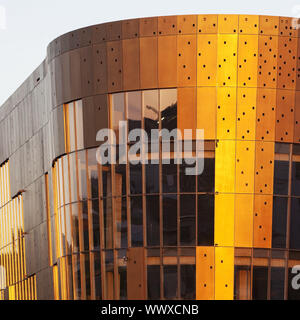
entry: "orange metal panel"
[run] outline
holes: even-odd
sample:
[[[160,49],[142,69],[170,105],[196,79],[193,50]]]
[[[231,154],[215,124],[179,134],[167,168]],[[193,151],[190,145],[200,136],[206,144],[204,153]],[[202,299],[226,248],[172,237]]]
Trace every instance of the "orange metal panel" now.
[[[259,34],[266,35],[278,35],[279,31],[279,17],[273,16],[259,16]]]
[[[255,140],[256,118],[256,96],[257,88],[238,88],[237,99],[237,139],[246,140]]]
[[[233,33],[237,33],[238,31],[239,20],[239,16],[237,15],[218,14],[218,33],[228,33],[232,34]]]
[[[108,42],[107,45],[107,52],[108,74],[108,88],[109,92],[121,91],[123,87],[122,76],[123,76],[122,71],[122,43],[119,41],[116,41],[112,42]]]
[[[157,43],[157,37],[148,37],[144,38],[140,38],[140,80],[142,89],[153,88],[157,88],[158,76],[158,72]]]
[[[159,87],[176,87],[177,83],[177,36],[167,36],[163,37],[159,37],[158,40],[158,81]]]
[[[140,58],[139,49],[139,38],[133,39],[123,40],[123,46],[122,44],[123,50],[123,90],[135,90],[140,88],[140,81],[139,77],[140,73],[140,65],[139,56]]]
[[[294,127],[294,143],[299,143],[300,141],[300,91],[296,91],[295,109]]]
[[[276,88],[277,74],[277,67],[278,45],[278,36],[259,36],[258,53],[258,87]]]
[[[273,185],[274,163],[274,146],[275,146],[274,142],[270,142],[256,141],[255,169],[255,193],[260,194],[273,194]]]
[[[214,140],[216,136],[216,106],[217,102],[216,95],[216,87],[198,87],[197,90],[197,128],[204,129],[204,135],[205,139],[209,139]]]
[[[197,39],[197,52],[198,50],[197,59],[197,86],[216,86],[217,61],[217,35],[211,34],[198,34]]]
[[[208,14],[210,15],[198,15],[198,25],[197,30],[198,28],[198,33],[202,33],[207,34],[205,33],[212,34],[217,33],[218,31],[218,15],[214,15]]]
[[[178,86],[196,86],[196,75],[197,67],[196,69],[197,57],[197,42],[196,35],[185,35],[177,37],[177,51],[178,55],[177,68],[177,74]]]
[[[297,60],[296,77],[296,90],[300,91],[300,28],[299,30],[299,36],[297,46]]]
[[[158,18],[158,34],[161,35],[173,35],[177,34],[177,16],[161,16],[159,17]]]
[[[177,17],[178,34],[196,34],[197,30],[197,15],[181,15]]]
[[[280,17],[279,20],[279,35],[283,36],[292,37],[298,37],[298,31],[296,27],[294,26],[293,28],[292,19],[294,18],[288,17]]]
[[[139,19],[133,19],[129,20],[123,20],[122,23],[122,38],[125,39],[135,38],[139,36]]]
[[[271,248],[272,238],[272,215],[273,195],[254,195],[254,214],[253,245],[254,247],[265,248]]]
[[[285,90],[277,90],[277,99],[276,118],[275,135],[276,141],[283,142],[293,142],[294,128],[294,120],[295,98],[295,91]]]
[[[214,247],[196,247],[196,300],[214,300],[214,288],[215,284],[214,279],[215,268],[215,264],[214,260],[215,256]]]
[[[259,26],[259,16],[257,15],[239,15],[239,33],[242,34],[258,34]]]
[[[152,17],[154,18],[144,18],[140,19],[139,30],[140,37],[153,36],[157,35],[158,23],[158,18],[156,17]]]
[[[276,89],[269,89],[257,88],[257,101],[256,124],[256,140],[272,141],[276,140],[275,139],[275,129],[276,107]]]

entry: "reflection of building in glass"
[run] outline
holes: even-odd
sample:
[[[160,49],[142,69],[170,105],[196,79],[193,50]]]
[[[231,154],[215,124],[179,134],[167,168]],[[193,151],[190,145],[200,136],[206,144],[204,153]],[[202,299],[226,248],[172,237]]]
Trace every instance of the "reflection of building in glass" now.
[[[300,263],[300,167],[299,46],[298,31],[293,29],[290,18],[238,15],[190,15],[139,19],[109,23],[76,30],[58,38],[49,45],[47,58],[0,109],[0,267],[0,299],[300,299],[300,292],[292,287],[292,267]],[[151,129],[205,129],[204,172],[197,177],[184,174],[189,163],[175,164],[175,145],[171,144],[171,164],[162,163],[168,155],[163,151],[161,138],[158,151],[151,149],[149,140],[148,153],[157,163],[100,165],[96,159],[98,129],[113,128],[119,144],[119,124],[120,120],[128,122],[128,130],[140,128],[151,134]],[[117,152],[117,159],[124,157]]]

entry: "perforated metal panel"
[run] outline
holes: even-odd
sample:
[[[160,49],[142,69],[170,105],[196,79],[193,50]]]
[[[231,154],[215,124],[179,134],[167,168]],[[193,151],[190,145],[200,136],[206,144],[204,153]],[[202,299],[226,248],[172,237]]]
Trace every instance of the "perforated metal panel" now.
[[[231,34],[238,33],[239,16],[237,15],[233,15],[219,14],[218,17],[218,33],[225,34]]]
[[[107,37],[107,28],[105,24],[100,24],[102,25],[95,25],[93,28],[93,33],[92,40],[93,44],[102,43],[106,41]]]
[[[264,35],[278,35],[279,31],[279,17],[271,16],[259,16],[259,34]]]
[[[242,34],[258,34],[259,28],[259,16],[257,15],[239,15],[239,33]]]
[[[198,28],[198,33],[202,33],[207,34],[205,33],[212,34],[217,33],[218,31],[218,15],[198,15],[198,23],[197,30]]]
[[[102,43],[104,44],[100,44],[93,46],[93,50],[94,72],[94,84],[95,92],[96,94],[100,93],[104,93],[107,92],[107,51],[106,44]]]
[[[283,36],[298,37],[298,31],[295,26],[293,28],[292,19],[293,18],[287,17],[280,17],[279,20],[279,35]]]
[[[296,91],[295,108],[294,126],[294,141],[295,143],[299,143],[300,141],[300,92],[298,91]]]
[[[107,32],[107,41],[120,40],[122,39],[122,21],[118,21],[114,22],[108,23],[106,24]]]
[[[145,89],[150,88],[156,88],[158,85],[158,56],[157,58],[158,52],[157,53],[158,46],[157,41],[157,37],[148,37],[146,38],[140,38],[140,78],[141,88]]]
[[[114,42],[107,42],[107,53],[108,75],[108,91],[110,92],[121,91],[123,87],[123,76],[122,71],[123,73],[122,67],[123,69],[122,60],[122,42],[116,41]]]
[[[173,35],[177,34],[177,16],[166,16],[162,17],[158,17],[158,35]]]
[[[177,17],[178,34],[196,34],[197,30],[197,15],[181,15]]]
[[[158,33],[158,18],[156,17],[152,17],[154,18],[146,18],[140,19],[140,25],[139,27],[140,37],[152,36],[156,36]]]
[[[125,39],[135,38],[139,37],[139,24],[140,20],[138,19],[131,19],[133,20],[128,20],[122,21],[122,38]]]

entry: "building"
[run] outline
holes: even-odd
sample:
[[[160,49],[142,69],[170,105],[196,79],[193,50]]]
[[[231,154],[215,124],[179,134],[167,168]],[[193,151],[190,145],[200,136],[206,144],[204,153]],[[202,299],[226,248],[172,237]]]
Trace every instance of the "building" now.
[[[297,275],[292,268],[300,263],[300,38],[291,18],[248,15],[188,15],[136,19],[102,24],[69,32],[50,43],[45,60],[0,109],[0,298],[5,299],[300,299],[300,292],[294,285]],[[97,147],[96,134],[102,128],[117,128],[119,120],[128,120],[129,128],[155,128],[204,129],[205,139],[204,149],[205,163],[203,175],[185,176],[186,164],[162,164],[162,152],[156,154],[159,164],[133,165],[129,164],[101,165],[96,160]]]

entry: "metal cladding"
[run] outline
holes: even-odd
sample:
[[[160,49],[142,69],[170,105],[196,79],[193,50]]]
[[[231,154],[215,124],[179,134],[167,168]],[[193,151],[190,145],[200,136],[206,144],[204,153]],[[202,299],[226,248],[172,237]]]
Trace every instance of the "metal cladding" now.
[[[300,292],[292,286],[293,267],[300,264],[300,83],[300,35],[292,18],[250,15],[185,15],[134,19],[101,24],[73,31],[59,37],[48,46],[46,59],[3,105],[0,112],[0,299],[300,299]],[[205,166],[203,175],[189,178],[183,174],[184,164],[162,164],[163,154],[157,154],[158,165],[99,165],[96,160],[97,141],[96,134],[102,128],[115,128],[119,120],[128,120],[129,125],[147,130],[156,125],[160,128],[205,129]]]

